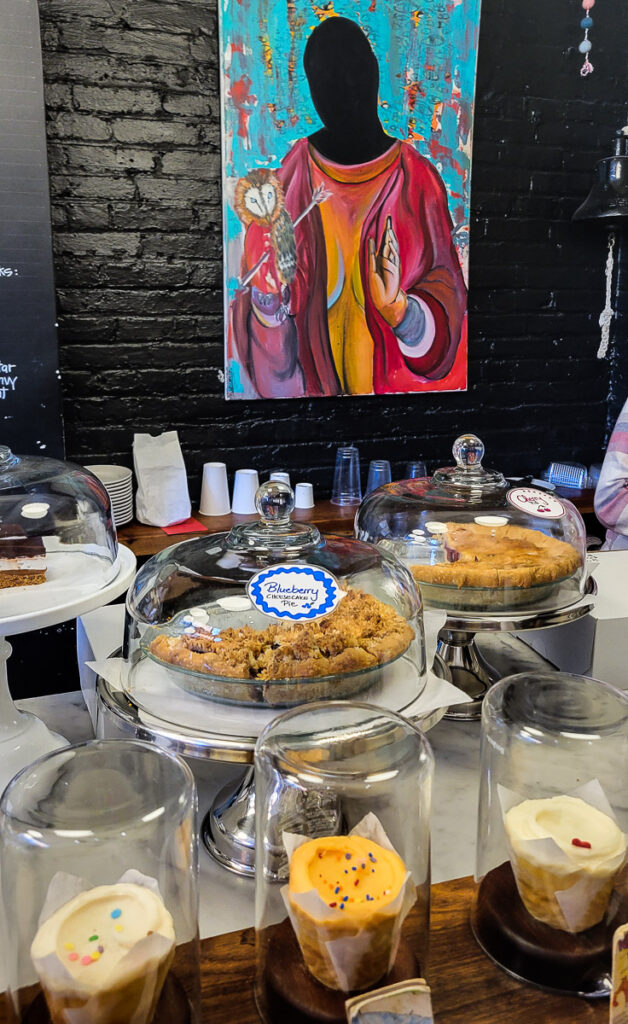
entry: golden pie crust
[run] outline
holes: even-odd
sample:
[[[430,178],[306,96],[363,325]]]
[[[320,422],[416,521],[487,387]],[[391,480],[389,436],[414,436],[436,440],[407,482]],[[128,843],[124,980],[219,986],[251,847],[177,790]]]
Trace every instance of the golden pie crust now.
[[[411,565],[411,571],[416,581],[465,588],[527,588],[537,584],[548,583],[567,578],[575,572],[582,563],[578,552],[568,543],[548,536],[540,531],[514,525],[492,526],[470,523],[443,523],[447,529],[444,538],[448,561],[432,565]]]
[[[248,680],[272,680],[324,676],[359,671],[390,661],[405,651],[414,637],[414,631],[392,607],[361,591],[350,590],[331,613],[317,620],[290,624],[274,624],[261,631],[248,626],[223,629],[218,638],[206,629],[198,628],[195,633],[171,637],[160,633],[150,644],[150,653],[160,660],[191,671]]]

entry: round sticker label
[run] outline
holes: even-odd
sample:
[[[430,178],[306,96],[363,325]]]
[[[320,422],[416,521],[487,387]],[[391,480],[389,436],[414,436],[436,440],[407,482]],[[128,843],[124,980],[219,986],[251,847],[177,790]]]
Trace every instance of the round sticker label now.
[[[565,508],[561,501],[553,495],[538,489],[529,487],[512,488],[507,495],[507,500],[513,507],[539,517],[550,519],[560,518],[565,512]]]
[[[295,621],[316,619],[332,611],[344,595],[336,578],[330,573],[323,569],[305,565],[286,564],[273,566],[255,574],[248,583],[247,590],[250,599],[255,608],[267,615],[283,620],[288,619]]]

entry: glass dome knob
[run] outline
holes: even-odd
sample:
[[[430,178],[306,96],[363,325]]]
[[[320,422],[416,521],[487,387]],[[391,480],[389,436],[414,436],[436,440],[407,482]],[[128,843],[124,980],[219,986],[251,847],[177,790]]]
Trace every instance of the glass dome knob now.
[[[470,434],[464,434],[457,438],[453,446],[452,451],[458,467],[461,469],[467,469],[481,465],[485,450],[484,444],[476,435]]]
[[[0,469],[14,465],[18,461],[16,456],[14,456],[10,448],[4,445],[0,445]]]
[[[290,486],[281,481],[269,480],[258,488],[255,499],[256,508],[265,524],[271,525],[288,522],[294,507],[294,493]]]

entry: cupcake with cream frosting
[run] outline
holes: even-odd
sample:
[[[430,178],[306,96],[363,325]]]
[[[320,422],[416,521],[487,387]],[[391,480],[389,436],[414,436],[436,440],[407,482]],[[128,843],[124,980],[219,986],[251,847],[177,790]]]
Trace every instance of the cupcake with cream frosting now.
[[[402,921],[414,899],[407,896],[408,872],[403,861],[396,852],[355,833],[349,836],[331,836],[306,841],[295,849],[290,859],[290,872],[287,901],[291,919],[305,963],[316,979],[329,988],[348,991],[365,989],[379,981],[391,968],[396,955]]]
[[[616,877],[626,858],[626,837],[611,817],[578,797],[562,796],[522,801],[505,814],[504,823],[510,850],[510,858],[519,893],[526,908],[533,917],[553,927],[570,932],[581,932],[600,922],[604,916]]]
[[[31,957],[41,983],[53,1024],[71,1024],[80,1020],[81,1024],[148,1024],[151,1020],[174,954],[175,938],[173,920],[157,893],[142,885],[120,882],[112,885],[97,886],[81,893],[64,904],[41,925],[31,945]]]

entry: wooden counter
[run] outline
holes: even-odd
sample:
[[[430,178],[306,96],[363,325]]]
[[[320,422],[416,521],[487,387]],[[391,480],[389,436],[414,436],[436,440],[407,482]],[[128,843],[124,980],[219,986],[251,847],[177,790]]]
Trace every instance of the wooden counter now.
[[[148,557],[178,542],[198,536],[203,533],[189,533],[168,535],[160,529],[134,522],[119,529],[118,534],[119,540],[133,551],[137,557]],[[294,510],[293,519],[299,522],[313,522],[322,532],[352,535],[355,515],[357,507],[340,507],[325,501],[318,502],[313,510]],[[257,515],[243,516],[230,514],[223,516],[204,516],[195,512],[194,517],[207,526],[212,533],[228,531],[238,523],[256,520]],[[556,493],[569,499],[575,504],[583,516],[593,514],[593,488],[580,491],[558,488]]]
[[[608,1021],[608,1000],[587,1001],[573,997],[550,995],[512,979],[483,954],[472,936],[468,920],[473,884],[469,877],[433,886],[429,975],[436,1024],[580,1024],[601,1024]],[[255,966],[254,929],[247,929],[206,940],[201,944],[204,966],[203,989],[203,1024],[259,1024],[252,991]]]
[[[609,1012],[608,999],[585,1000],[574,997],[551,995],[512,979],[485,956],[475,942],[469,926],[469,911],[473,890],[472,879],[464,878],[432,886],[432,899],[429,973],[435,1024],[581,1024],[607,1024]],[[202,970],[202,1024],[260,1024],[253,993],[255,970],[255,935],[253,927],[203,940],[201,944]],[[0,1024],[7,1024],[7,1008],[0,998]],[[292,1024],[286,1018],[276,1024]]]

